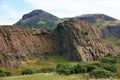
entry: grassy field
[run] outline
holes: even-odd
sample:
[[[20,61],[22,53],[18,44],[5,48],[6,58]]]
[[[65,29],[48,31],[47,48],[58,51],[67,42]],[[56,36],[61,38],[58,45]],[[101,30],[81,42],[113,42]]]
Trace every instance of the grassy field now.
[[[69,76],[54,74],[56,73],[38,73],[40,74],[26,75],[22,76],[18,76],[10,77],[0,78],[0,80],[81,80],[82,79],[83,80],[84,78],[84,77],[78,74],[76,75],[69,75]]]
[[[120,80],[120,79],[111,79],[113,78],[109,79],[92,79],[86,78],[89,76],[85,74],[79,74],[67,75],[69,76],[65,75],[60,75],[53,73],[38,73],[40,74],[26,75],[22,76],[18,76],[8,77],[0,78],[0,80]]]

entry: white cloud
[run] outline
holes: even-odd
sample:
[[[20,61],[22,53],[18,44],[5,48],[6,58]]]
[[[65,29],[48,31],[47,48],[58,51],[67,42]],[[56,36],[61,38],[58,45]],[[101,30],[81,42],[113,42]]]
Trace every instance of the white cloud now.
[[[107,14],[109,15],[120,19],[120,14],[119,16],[120,11],[119,9],[120,5],[120,1],[118,0],[24,0],[27,2],[31,4],[32,4],[33,7],[38,9],[42,9],[52,13],[59,17],[67,17],[74,16],[82,14],[91,13],[102,13]]]
[[[7,4],[1,4],[0,7],[0,11],[2,12],[0,18],[0,24],[9,24],[7,25],[13,24],[17,21],[15,20],[18,19],[20,17],[18,12],[14,9],[12,8]]]
[[[53,14],[54,15],[58,16],[59,17],[70,17],[77,16],[82,14],[95,13],[103,13],[109,15],[118,19],[120,19],[120,14],[119,16],[120,10],[119,11],[120,4],[120,0],[22,0],[20,1],[24,1],[20,3],[15,3],[14,1],[10,0],[0,0],[0,24],[12,24],[19,20],[22,16],[22,15],[31,11],[28,10],[37,9],[42,9]],[[14,7],[10,4],[11,2],[14,5]],[[23,3],[25,6],[22,6]],[[20,4],[19,5],[18,7],[17,4]],[[25,5],[25,3],[26,3],[28,4]],[[15,4],[16,4],[15,6],[14,4]],[[24,7],[26,6],[26,8]]]
[[[4,17],[0,17],[0,25],[5,25],[5,24],[9,25],[14,24],[14,21],[12,20],[7,19]]]

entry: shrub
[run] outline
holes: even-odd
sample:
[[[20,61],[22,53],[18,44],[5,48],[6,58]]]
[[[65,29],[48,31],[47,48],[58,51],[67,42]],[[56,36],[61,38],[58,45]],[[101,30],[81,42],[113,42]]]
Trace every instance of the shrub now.
[[[74,74],[75,73],[74,68],[74,66],[66,64],[58,64],[56,68],[56,72],[60,74],[66,74],[64,75]]]
[[[115,65],[114,64],[110,65],[112,64],[103,64],[101,67],[107,70],[112,72],[116,72],[117,70]]]
[[[87,36],[88,34],[88,32],[84,31],[81,32],[82,35]]]
[[[34,71],[31,69],[27,69],[29,68],[25,69],[24,69],[21,74],[23,75],[28,74],[34,74]]]
[[[87,71],[87,67],[84,66],[86,65],[81,64],[77,64],[75,67],[75,73],[86,73]]]
[[[69,75],[72,74],[70,69],[65,69],[64,72],[65,75]]]
[[[5,76],[11,76],[12,75],[11,72],[7,71],[5,71],[3,72],[7,75]]]
[[[7,71],[0,70],[0,77],[9,76],[11,76],[11,72]]]
[[[55,72],[55,69],[51,68],[47,68],[45,69],[41,69],[35,72],[38,73],[46,73]]]
[[[104,69],[95,69],[91,72],[90,73],[89,75],[92,77],[99,78],[104,78],[113,77],[113,73]]]
[[[100,61],[103,63],[106,63],[111,64],[115,63],[115,60],[114,60],[110,58],[104,58]]]
[[[87,68],[87,72],[91,72],[93,70],[97,68],[97,66],[96,65],[86,64],[85,67]]]

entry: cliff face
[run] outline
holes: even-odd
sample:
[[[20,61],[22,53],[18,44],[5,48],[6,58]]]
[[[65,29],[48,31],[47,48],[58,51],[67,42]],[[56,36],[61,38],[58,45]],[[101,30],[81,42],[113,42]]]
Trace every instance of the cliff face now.
[[[50,54],[52,52],[53,48],[54,41],[52,40],[50,36],[52,32],[50,31],[52,30],[46,29],[41,29],[43,30],[36,29],[22,28],[6,26],[1,26],[0,29],[0,66],[4,66],[9,67],[16,66],[18,64],[23,64],[27,57],[28,58],[34,58],[39,57],[44,54]]]
[[[0,66],[11,67],[12,67],[16,66],[20,64],[24,64],[26,59],[28,58],[30,59],[35,58],[39,58],[45,55],[59,54],[66,57],[71,60],[78,61],[88,61],[100,59],[106,56],[110,56],[115,55],[111,47],[106,47],[103,42],[101,36],[102,35],[100,29],[85,22],[74,19],[72,19],[59,24],[57,28],[53,30],[47,29],[42,29],[26,28],[22,28],[6,26],[1,26],[0,29]]]
[[[112,48],[108,47],[105,46],[103,41],[102,40],[101,36],[102,36],[101,30],[94,26],[92,26],[92,25],[85,22],[73,19],[66,21],[63,23],[59,24],[57,28],[56,29],[57,34],[58,36],[58,40],[60,49],[59,51],[61,55],[65,55],[66,56],[70,59],[72,60],[83,61],[89,61],[103,58],[103,57],[111,55],[115,55],[114,54],[112,50]]]

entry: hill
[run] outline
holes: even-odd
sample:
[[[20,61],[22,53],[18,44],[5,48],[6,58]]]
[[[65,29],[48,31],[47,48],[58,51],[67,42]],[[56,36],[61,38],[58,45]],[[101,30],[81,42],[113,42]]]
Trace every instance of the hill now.
[[[23,28],[8,26],[0,26],[0,42],[3,42],[1,43],[0,44],[1,48],[0,49],[0,67],[6,67],[11,68],[19,66],[21,64],[27,64],[28,59],[29,61],[33,60],[37,58],[49,57],[49,55],[59,55],[64,57],[72,61],[88,61],[100,59],[106,56],[111,56],[115,55],[114,51],[113,50],[110,46],[106,46],[103,41],[101,37],[102,34],[101,33],[100,29],[90,24],[83,21],[80,21],[76,19],[70,19],[70,20],[60,23],[59,23],[57,28],[53,30],[54,29],[43,29],[27,28]]]
[[[22,19],[21,19],[13,25],[17,26],[26,27],[43,28],[55,28],[56,27],[59,20],[59,18],[45,11],[41,10],[34,10],[31,12],[23,15]]]

